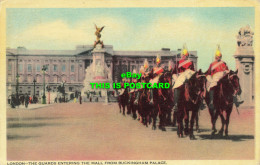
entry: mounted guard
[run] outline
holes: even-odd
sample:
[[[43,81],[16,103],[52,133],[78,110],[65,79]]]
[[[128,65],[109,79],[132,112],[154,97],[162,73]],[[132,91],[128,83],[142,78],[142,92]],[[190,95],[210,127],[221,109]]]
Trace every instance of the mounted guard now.
[[[215,88],[217,85],[220,79],[224,77],[225,75],[229,73],[229,70],[227,65],[224,61],[220,60],[222,59],[222,54],[220,50],[220,45],[218,45],[217,48],[215,55],[215,61],[211,63],[207,71],[206,72],[207,80],[209,84],[208,85],[207,89],[209,92],[209,99],[210,97],[209,108],[210,110],[214,110],[215,109],[213,103]],[[240,97],[237,97],[236,102],[235,102],[238,107],[240,105],[238,104],[244,103],[242,102]]]
[[[174,111],[177,111],[178,109],[178,104],[180,93],[179,87],[180,87],[186,82],[190,79],[195,72],[194,65],[193,61],[189,60],[189,53],[187,49],[186,44],[184,44],[181,54],[181,59],[177,62],[176,67],[175,67],[173,72],[176,74],[172,76],[177,78],[176,79],[175,83],[173,87],[174,91]]]
[[[153,86],[154,83],[158,83],[159,79],[162,74],[164,70],[161,66],[161,56],[158,54],[156,58],[156,66],[152,69],[151,73],[152,77],[153,78],[149,81],[152,85]],[[153,104],[153,93],[154,89],[152,88],[150,90],[151,97],[150,104]]]
[[[142,76],[140,80],[137,80],[143,82],[148,82],[148,76],[149,72],[148,67],[149,69],[149,64],[147,60],[148,59],[145,59],[144,64],[144,66],[141,66],[140,71],[139,69],[139,73],[142,73]],[[140,93],[142,89],[142,88],[138,90],[137,93],[136,100],[135,98],[134,104],[136,105],[138,104],[139,96],[140,98]]]

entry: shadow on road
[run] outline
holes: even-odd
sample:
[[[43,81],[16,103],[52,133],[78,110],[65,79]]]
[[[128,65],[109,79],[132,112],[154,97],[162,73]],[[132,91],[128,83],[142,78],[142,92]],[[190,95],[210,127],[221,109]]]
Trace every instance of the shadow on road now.
[[[56,117],[57,118],[43,117],[38,117],[36,118],[7,118],[7,121],[26,121],[41,120],[55,120],[60,119],[62,118]]]
[[[243,141],[247,140],[254,139],[254,136],[252,135],[229,135],[228,137],[217,135],[213,135],[213,136],[209,134],[207,135],[203,134],[205,135],[198,135],[201,139],[202,140],[229,140],[237,142],[239,141]]]
[[[40,137],[38,136],[27,136],[13,135],[7,135],[7,140],[22,140],[26,139]]]
[[[65,124],[50,123],[9,123],[8,125],[7,123],[7,128],[22,128],[37,127],[52,126],[60,126]]]

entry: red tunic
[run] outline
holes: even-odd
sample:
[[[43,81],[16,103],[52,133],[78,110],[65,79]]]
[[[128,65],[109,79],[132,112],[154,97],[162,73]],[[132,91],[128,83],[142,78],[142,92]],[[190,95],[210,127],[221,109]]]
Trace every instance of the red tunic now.
[[[221,61],[217,62],[219,61],[215,61],[211,63],[208,70],[207,69],[206,75],[211,75],[212,77],[215,73],[224,71],[229,70],[225,62]]]
[[[181,73],[188,69],[195,71],[194,67],[195,69],[193,61],[189,60],[181,59],[181,60],[177,62],[177,66],[173,69],[176,70],[174,72],[175,74],[177,70],[175,69],[178,69],[178,73]]]

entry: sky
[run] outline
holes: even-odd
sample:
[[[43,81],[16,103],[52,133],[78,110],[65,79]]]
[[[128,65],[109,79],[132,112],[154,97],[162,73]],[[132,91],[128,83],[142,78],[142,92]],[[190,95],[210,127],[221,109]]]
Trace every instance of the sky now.
[[[253,31],[255,26],[254,21],[255,12],[253,7],[236,7],[194,8],[174,8],[169,8],[55,8],[11,8],[7,9],[7,36],[6,34],[7,47],[12,48],[23,46],[29,49],[68,50],[74,50],[77,45],[92,45],[96,38],[94,24],[98,26],[105,26],[101,34],[105,45],[113,45],[114,50],[134,50],[139,51],[152,50],[156,51],[162,48],[169,48],[174,51],[182,47],[185,42],[189,51],[197,50],[198,58],[198,67],[205,71],[213,60],[217,45],[220,44],[223,59],[231,69],[235,69],[235,61],[233,56],[236,50],[236,36],[240,28],[249,25]]]

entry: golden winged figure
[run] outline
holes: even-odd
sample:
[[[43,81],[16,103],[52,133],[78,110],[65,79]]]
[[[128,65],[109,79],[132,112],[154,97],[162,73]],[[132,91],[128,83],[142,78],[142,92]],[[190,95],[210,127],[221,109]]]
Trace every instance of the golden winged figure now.
[[[95,25],[96,30],[95,34],[97,37],[97,41],[96,39],[97,42],[100,41],[101,36],[100,32],[101,33],[105,26],[104,26],[100,28],[99,29],[95,23]]]

